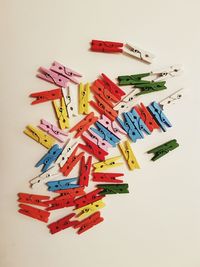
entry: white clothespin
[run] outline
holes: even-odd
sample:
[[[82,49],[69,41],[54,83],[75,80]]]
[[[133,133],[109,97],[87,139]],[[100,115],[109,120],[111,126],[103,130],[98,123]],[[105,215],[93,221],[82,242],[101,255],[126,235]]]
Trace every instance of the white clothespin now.
[[[123,112],[131,111],[129,110],[132,109],[134,104],[133,103],[135,98],[136,92],[135,88],[133,91],[132,91],[127,95],[116,105],[115,104],[114,110],[118,111],[120,115]]]
[[[178,100],[182,98],[183,94],[183,88],[182,88],[178,90],[161,101],[160,100],[159,104],[161,107],[163,109],[169,106],[170,105],[175,104],[177,101]]]
[[[66,162],[68,158],[72,153],[73,146],[74,147],[77,143],[78,142],[73,139],[68,139],[64,148],[62,152],[55,162],[55,164],[60,165],[58,166],[63,167]]]
[[[154,76],[156,77],[151,80],[153,81],[157,81],[155,82],[165,80],[166,78],[175,77],[181,74],[182,72],[182,70],[181,65],[173,65],[159,71],[151,72],[150,76]]]
[[[77,111],[77,107],[76,102],[74,96],[76,93],[77,92],[73,92],[72,94],[73,89],[75,91],[75,90],[77,87],[77,85],[69,85],[71,86],[67,86],[67,88],[62,87],[62,93],[64,98],[67,111],[68,117],[70,118],[74,116],[77,116],[78,115]],[[72,87],[76,87],[76,88],[72,88]]]
[[[136,45],[125,44],[124,48],[123,49],[123,53],[128,55],[131,56],[135,57],[141,60],[146,62],[151,63],[155,56],[151,53],[139,48],[140,47],[134,46]]]

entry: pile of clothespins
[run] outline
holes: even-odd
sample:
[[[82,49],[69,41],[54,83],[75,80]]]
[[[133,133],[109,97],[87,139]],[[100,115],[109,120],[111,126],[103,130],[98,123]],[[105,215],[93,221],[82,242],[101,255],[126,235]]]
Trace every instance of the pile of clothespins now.
[[[112,173],[107,170],[124,164],[117,161],[123,156],[130,170],[140,168],[129,141],[135,142],[139,139],[144,138],[144,134],[149,135],[155,130],[163,131],[172,126],[163,111],[165,107],[176,102],[182,95],[182,88],[158,103],[154,101],[146,107],[142,104],[134,106],[135,99],[141,95],[155,92],[166,89],[166,78],[177,76],[182,69],[178,66],[172,66],[161,71],[138,74],[118,76],[118,85],[103,74],[91,84],[85,84],[78,82],[82,75],[54,61],[49,70],[41,67],[37,76],[60,87],[55,89],[31,94],[30,96],[36,98],[31,104],[37,104],[52,101],[59,127],[43,119],[38,127],[28,125],[24,133],[48,149],[47,153],[37,162],[36,167],[42,166],[41,173],[30,181],[31,188],[37,185],[46,186],[51,196],[23,193],[19,193],[19,212],[38,220],[47,223],[50,215],[50,211],[65,208],[72,207],[73,211],[62,218],[48,225],[51,233],[53,234],[70,227],[78,230],[78,234],[82,233],[103,221],[99,210],[105,206],[103,200],[106,195],[128,193],[128,184],[117,178],[123,176],[123,173]],[[120,43],[92,40],[91,45],[91,50],[101,52],[124,53],[150,63],[153,55],[137,47]],[[146,153],[154,153],[153,162],[180,145],[173,139],[152,149]],[[109,149],[118,145],[122,155],[109,155]],[[75,108],[78,104],[79,114],[85,115],[77,124],[73,125],[74,116],[78,116]],[[127,95],[119,86],[133,85],[133,91]],[[86,193],[90,178],[97,184],[95,189]],[[70,178],[70,173],[75,168],[80,171],[78,177]],[[74,92],[78,88],[79,99],[74,99]],[[99,117],[91,111],[91,106],[99,113]],[[29,205],[43,206],[43,210]],[[121,141],[122,137],[127,137],[126,141]],[[93,91],[93,100],[89,99]]]

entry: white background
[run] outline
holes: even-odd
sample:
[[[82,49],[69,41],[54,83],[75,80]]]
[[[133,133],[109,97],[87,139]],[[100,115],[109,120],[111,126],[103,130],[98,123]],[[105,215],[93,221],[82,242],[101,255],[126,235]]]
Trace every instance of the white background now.
[[[0,45],[0,71],[1,75],[0,84],[1,95],[0,99],[1,117],[1,163],[0,195],[1,217],[0,223],[1,267],[31,267],[35,266],[54,267],[74,266],[118,267],[123,265],[127,267],[200,267],[199,245],[200,237],[200,224],[199,139],[199,59],[200,38],[199,31],[200,20],[199,18],[200,2],[195,0],[185,1],[174,0],[162,1],[127,0],[121,1],[108,0],[90,1],[14,0],[1,0],[0,13],[1,40]],[[129,183],[130,193],[126,195],[106,196],[106,207],[102,212],[105,222],[79,237],[72,228],[51,236],[45,224],[17,213],[17,192],[31,192],[27,182],[40,171],[33,166],[47,150],[21,133],[27,124],[37,125],[40,119],[44,118],[55,121],[55,117],[50,103],[31,107],[28,95],[32,92],[50,89],[56,87],[36,78],[35,74],[39,66],[49,67],[54,59],[84,74],[82,82],[93,81],[102,71],[114,79],[119,75],[144,72],[179,63],[184,66],[184,75],[167,81],[168,90],[142,97],[141,100],[147,105],[153,100],[160,100],[181,87],[185,88],[184,99],[165,112],[174,126],[165,133],[154,133],[132,146],[142,168],[131,173],[125,165],[119,170],[125,172],[125,181]],[[91,39],[118,41],[133,43],[156,54],[155,62],[150,66],[125,56],[99,53],[93,53],[88,50]],[[180,147],[154,163],[150,161],[150,157],[144,152],[173,138],[178,140]],[[60,218],[59,213],[54,212],[51,220]]]

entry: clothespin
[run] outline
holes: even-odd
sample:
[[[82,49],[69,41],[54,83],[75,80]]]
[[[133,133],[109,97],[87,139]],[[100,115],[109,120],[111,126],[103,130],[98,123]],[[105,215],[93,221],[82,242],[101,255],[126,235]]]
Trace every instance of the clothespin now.
[[[164,132],[166,131],[166,127],[164,126],[171,127],[173,126],[171,124],[163,112],[161,108],[158,103],[154,102],[152,102],[148,107],[148,109],[151,113],[153,117],[160,126],[161,128]]]
[[[49,134],[55,138],[59,141],[61,142],[65,142],[64,141],[62,137],[63,136],[68,136],[68,133],[65,132],[59,129],[59,128],[43,119],[42,118],[41,123],[38,127]]]
[[[60,106],[58,106],[56,100],[53,100],[53,105],[58,119],[59,125],[61,129],[69,128],[69,118],[67,116],[67,112],[64,98],[62,97],[61,101]]]
[[[84,218],[96,212],[100,209],[101,209],[106,206],[105,205],[103,201],[101,200],[94,202],[87,205],[78,209],[75,209],[76,215],[76,217],[80,218]]]
[[[167,89],[167,87],[165,85],[166,82],[165,81],[157,82],[152,81],[152,82],[147,83],[143,84],[139,84],[135,87],[141,90],[140,92],[135,95],[137,96],[141,95],[155,92]]]
[[[62,92],[64,99],[67,112],[67,117],[70,118],[71,118],[78,115],[75,106],[76,108],[76,102],[73,96],[75,94],[71,93],[73,92],[72,88],[73,87],[77,86],[76,85],[74,86],[70,85],[70,86],[65,87],[67,88],[62,88]],[[74,89],[76,88],[73,88],[73,90]]]
[[[106,141],[102,139],[99,135],[94,132],[90,130],[86,131],[88,132],[84,132],[82,136],[86,137],[86,138],[92,142],[100,148],[104,150],[104,151],[108,151],[109,148],[113,146],[112,145]]]
[[[74,77],[82,77],[82,75],[75,71],[70,69],[55,61],[54,61],[52,65],[51,66],[50,70],[51,70],[67,78],[67,80],[69,80],[77,84],[80,82]]]
[[[45,182],[59,176],[61,176],[61,172],[60,174],[58,165],[54,165],[45,172],[44,172],[30,180],[29,183],[30,181],[30,186],[32,187],[42,182]]]
[[[104,190],[100,192],[101,195],[114,194],[116,194],[129,193],[128,188],[128,184],[127,183],[123,184],[100,184],[96,186],[99,188]]]
[[[47,69],[43,67],[40,67],[39,70],[40,73],[39,73],[36,75],[37,77],[42,79],[48,82],[52,83],[61,87],[66,87],[68,82],[70,82],[68,81],[70,80],[65,77],[53,71]]]
[[[89,113],[86,117],[85,117],[77,124],[69,130],[70,133],[76,130],[77,132],[75,136],[75,138],[79,137],[84,132],[94,123],[97,121],[98,117],[96,117],[94,116],[94,112]]]
[[[82,152],[77,155],[75,155],[77,151],[78,147],[79,146],[77,146],[67,160],[64,165],[60,168],[60,172],[62,172],[64,176],[68,176],[71,171],[74,167],[80,160],[84,154],[84,152]]]
[[[85,136],[86,135],[83,135],[81,136],[83,140],[86,144],[87,145],[79,144],[79,146],[80,148],[93,155],[100,160],[104,160],[106,158],[104,157],[108,155],[108,152],[107,152],[100,147],[100,146],[96,144]]]
[[[151,76],[155,76],[155,78],[153,78],[153,81],[162,81],[164,78],[164,80],[171,77],[175,77],[179,75],[180,73],[181,75],[182,69],[180,65],[173,65],[171,66],[170,66],[161,70],[157,71],[155,71],[151,72]]]
[[[128,140],[123,143],[125,144],[120,143],[119,145],[119,149],[120,148],[125,159],[126,160],[130,170],[139,169],[140,167],[134,154],[130,144]]]
[[[182,93],[183,88],[182,88],[178,90],[161,101],[160,100],[159,104],[161,107],[163,111],[164,108],[176,103],[178,100],[182,98],[183,92]]]
[[[88,83],[85,84],[87,85],[83,85],[83,83],[80,83],[79,86],[79,114],[89,114],[89,107],[90,91],[90,84]]]
[[[116,156],[118,157],[113,157],[101,162],[94,163],[93,166],[95,168],[94,172],[101,172],[103,170],[108,170],[106,169],[117,167],[123,165],[123,163],[119,162],[121,163],[117,163],[115,162],[121,158],[121,156]]]
[[[60,88],[56,88],[58,89],[48,90],[50,91],[45,91],[33,93],[29,94],[31,95],[29,96],[37,99],[35,100],[31,103],[32,105],[41,103],[54,100],[57,99],[61,99],[62,97],[62,93]]]
[[[116,105],[115,104],[114,110],[115,110],[119,113],[117,114],[122,114],[120,113],[128,111],[132,108],[136,93],[135,94],[135,90],[132,91],[127,95]]]
[[[54,200],[69,199],[73,199],[79,196],[81,196],[85,194],[84,187],[77,187],[79,188],[74,188],[62,190],[57,190],[53,192],[56,193],[61,194],[53,199],[56,199]]]
[[[150,76],[151,72],[147,72],[149,73],[136,74],[130,75],[126,75],[118,76],[118,81],[120,86],[127,85],[136,85],[136,86],[140,84],[150,83],[148,82],[150,81],[142,80],[142,78]]]
[[[95,212],[95,213],[86,218],[74,225],[75,230],[76,229],[79,228],[78,232],[76,233],[81,234],[86,231],[90,229],[96,225],[100,223],[104,220],[101,216],[100,218],[100,212]]]
[[[52,137],[48,135],[43,131],[31,125],[28,125],[24,131],[24,133],[42,145],[49,149],[50,148],[52,147],[55,142],[55,139]]]
[[[98,194],[103,190],[101,189],[96,189],[88,193],[83,196],[79,197],[80,198],[75,199],[76,209],[78,209],[82,207],[97,201],[101,200],[104,196]]]
[[[102,73],[101,76],[102,74],[102,79],[104,86],[105,90],[106,89],[112,94],[120,101],[123,95],[125,95],[125,92],[117,86],[117,84],[110,80],[106,75]]]
[[[18,202],[32,204],[32,205],[36,205],[46,207],[50,206],[49,205],[46,200],[47,200],[51,197],[48,196],[32,194],[24,193],[18,193]]]
[[[147,152],[148,154],[153,153],[154,153],[154,157],[150,160],[155,161],[169,152],[177,148],[178,146],[179,148],[179,144],[178,144],[176,139],[172,139],[174,140],[171,140],[159,146],[148,151]]]
[[[92,156],[89,156],[87,160],[87,161],[86,163],[85,156],[83,156],[81,160],[80,171],[79,182],[79,186],[88,186],[89,178],[90,171],[92,162]]]
[[[42,172],[48,171],[47,170],[50,166],[58,157],[61,153],[62,152],[62,148],[58,148],[60,147],[56,144],[55,145],[51,147],[51,148],[39,161],[35,166],[35,167],[39,167],[39,166],[43,165]]]
[[[49,207],[46,208],[47,211],[49,211],[65,208],[75,206],[74,198],[69,199],[63,198],[61,199],[55,199],[48,201]]]
[[[122,50],[123,44],[123,43],[107,41],[96,40],[92,40],[91,45],[91,50],[97,52],[102,52],[113,53],[118,52],[122,53],[123,49]]]
[[[55,222],[52,223],[47,226],[50,230],[51,234],[54,234],[65,229],[70,227],[74,227],[78,222],[77,220],[71,221],[70,220],[73,216],[74,218],[75,213],[72,213],[60,219]]]
[[[117,179],[115,178],[117,177],[124,176],[124,174],[122,173],[102,173],[98,172],[100,173],[93,173],[93,178],[91,179],[95,182],[106,182],[119,183],[123,183],[123,180]]]
[[[148,128],[141,118],[140,117],[134,108],[132,108],[130,112],[127,113],[132,122],[137,129],[140,133],[141,136],[144,137],[142,132],[144,132],[149,135],[150,134],[151,134],[150,130]]]
[[[68,189],[80,187],[79,186],[77,183],[78,178],[77,177],[75,178],[71,178],[60,180],[55,181],[51,181],[46,183],[48,187],[48,191],[52,191]],[[72,183],[77,182],[74,184]]]
[[[100,119],[97,121],[102,125],[106,128],[106,129],[112,133],[117,137],[120,139],[121,139],[120,134],[126,135],[126,132],[114,121],[112,121],[104,115],[102,115]]]
[[[50,212],[43,210],[27,205],[23,204],[19,204],[20,209],[17,211],[22,214],[30,217],[47,223],[50,215]]]
[[[148,110],[144,105],[142,102],[141,104],[134,107],[134,108],[140,117],[148,128],[151,133],[154,129],[160,129],[159,125],[156,122],[153,118],[151,114]]]
[[[56,165],[57,163],[60,167],[64,167],[63,166],[66,162],[69,156],[71,155],[72,151],[72,150],[77,143],[78,142],[73,139],[68,139],[63,149],[61,154],[60,155],[57,159],[55,163]]]
[[[141,60],[142,61],[149,63],[153,63],[152,62],[155,56],[151,53],[144,50],[134,45],[126,44],[125,45],[123,49],[123,53],[130,56],[134,57]]]
[[[101,138],[109,143],[114,147],[116,146],[116,144],[121,140],[109,131],[102,125],[97,121],[95,124],[95,126],[99,129],[97,129],[93,127],[89,128],[95,133],[98,134]]]

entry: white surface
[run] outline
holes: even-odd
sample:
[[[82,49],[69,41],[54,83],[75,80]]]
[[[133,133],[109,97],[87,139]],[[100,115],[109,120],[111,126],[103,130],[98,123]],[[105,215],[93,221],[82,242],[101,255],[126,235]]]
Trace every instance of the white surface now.
[[[199,16],[200,2],[192,0],[181,1],[177,0],[159,1],[113,1],[88,1],[12,0],[0,0],[1,44],[0,88],[1,92],[1,190],[0,195],[1,217],[0,223],[1,267],[31,267],[35,266],[54,267],[74,266],[118,267],[123,265],[127,267],[135,266],[140,267],[200,267],[199,245],[200,241],[200,224],[199,139],[199,63],[200,59],[199,52],[200,43],[199,28],[200,21]],[[102,72],[113,78],[123,74],[143,72],[178,63],[183,64],[185,71],[182,76],[168,81],[168,90],[143,97],[146,105],[152,100],[160,100],[181,87],[185,87],[185,97],[183,101],[169,109],[166,113],[174,127],[165,133],[155,133],[132,145],[142,168],[130,173],[124,165],[125,176],[130,188],[130,195],[110,196],[105,199],[106,207],[102,212],[105,221],[97,227],[81,236],[76,235],[72,228],[51,236],[44,224],[28,218],[17,213],[16,193],[21,192],[29,192],[28,181],[38,173],[34,165],[45,152],[44,148],[25,136],[22,132],[27,123],[38,124],[40,117],[55,121],[53,110],[50,103],[42,105],[32,106],[28,97],[30,93],[55,87],[34,77],[39,66],[49,67],[53,60],[57,60],[76,70],[84,75],[83,82],[92,81]],[[90,39],[121,41],[133,43],[155,54],[156,58],[151,66],[125,56],[88,52]],[[175,137],[180,144],[179,148],[153,164],[145,151]],[[56,212],[51,221],[59,217]]]

